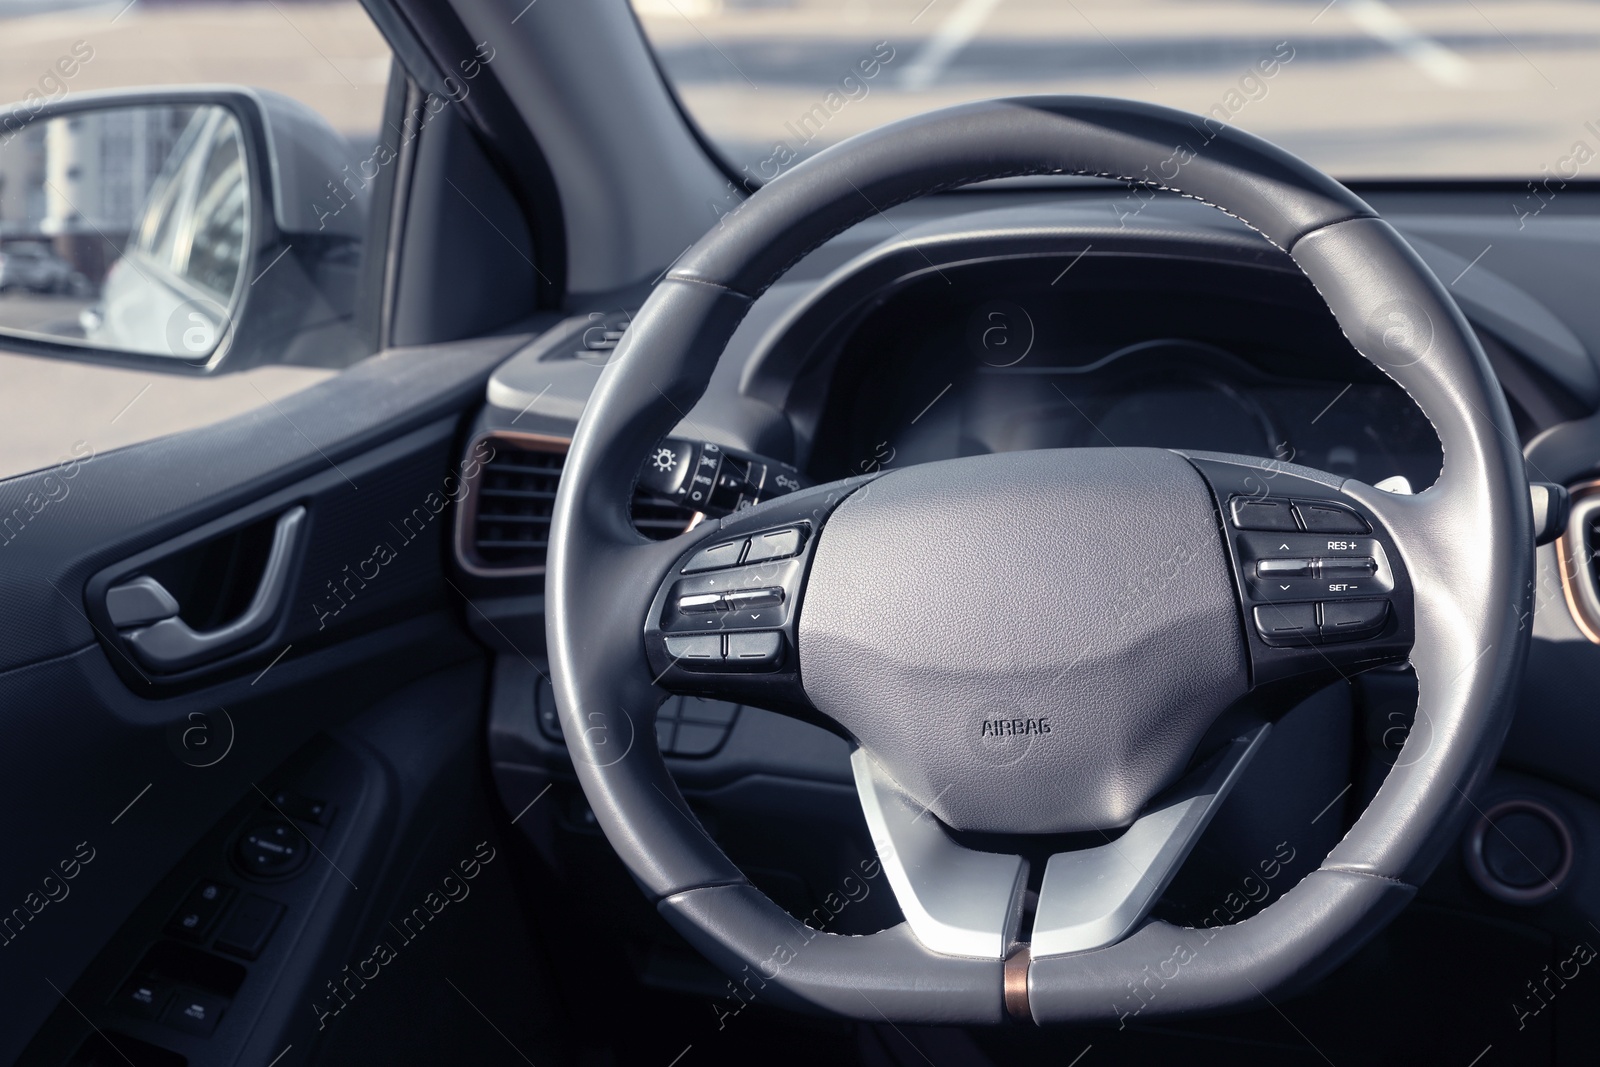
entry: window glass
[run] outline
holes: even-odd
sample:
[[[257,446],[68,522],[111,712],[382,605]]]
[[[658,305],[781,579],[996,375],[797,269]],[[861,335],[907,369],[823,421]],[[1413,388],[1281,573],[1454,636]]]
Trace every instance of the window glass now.
[[[79,444],[95,453],[238,415],[309,387],[372,353],[374,340],[362,331],[374,299],[364,265],[387,236],[369,226],[374,168],[383,127],[392,53],[358,0],[186,0],[175,2],[0,1],[0,478],[52,465]],[[266,148],[232,112],[209,102],[102,103],[48,120],[21,121],[48,106],[83,106],[105,93],[141,93],[182,86],[248,88],[301,143],[300,232],[258,224],[251,212],[264,210],[254,192]],[[339,209],[324,231],[316,226],[316,189]],[[251,315],[272,328],[250,330]]]
[[[660,63],[690,113],[745,180],[756,185],[828,145],[890,120],[958,102],[1019,94],[1083,93],[1142,99],[1217,118],[1275,141],[1340,178],[1469,177],[1570,181],[1600,174],[1600,129],[1593,110],[1600,93],[1600,6],[1586,0],[1215,0],[632,0]]]

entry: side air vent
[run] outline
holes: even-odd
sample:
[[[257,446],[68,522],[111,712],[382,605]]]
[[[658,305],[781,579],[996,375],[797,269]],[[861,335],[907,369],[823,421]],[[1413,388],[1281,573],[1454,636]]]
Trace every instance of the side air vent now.
[[[495,433],[474,444],[471,454],[488,455],[475,476],[468,479],[468,494],[458,516],[457,555],[463,568],[476,575],[502,577],[543,575],[547,560],[551,519],[556,493],[570,442],[566,439],[533,434]],[[634,494],[633,517],[636,528],[652,540],[666,540],[690,528],[697,513],[679,503],[641,488]]]
[[[475,446],[479,453],[490,452],[475,478],[470,480],[466,506],[462,509],[458,545],[464,567],[474,573],[508,576],[542,574],[545,567],[552,510],[569,442],[563,439],[529,434],[496,434]]]

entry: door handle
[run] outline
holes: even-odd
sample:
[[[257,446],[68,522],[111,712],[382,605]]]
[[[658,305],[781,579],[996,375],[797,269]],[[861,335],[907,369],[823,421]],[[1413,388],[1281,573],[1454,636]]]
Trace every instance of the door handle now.
[[[262,639],[273,626],[287,590],[294,547],[306,517],[306,508],[298,505],[279,516],[259,585],[247,607],[235,620],[214,629],[198,632],[177,616],[179,604],[157,580],[146,575],[107,590],[106,607],[114,624],[140,626],[123,634],[139,659],[148,667],[170,673],[222,657]]]

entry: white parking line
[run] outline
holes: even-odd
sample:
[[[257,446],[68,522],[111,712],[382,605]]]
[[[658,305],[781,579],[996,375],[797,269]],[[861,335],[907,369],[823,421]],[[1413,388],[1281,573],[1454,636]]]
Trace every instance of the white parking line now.
[[[1459,87],[1472,79],[1472,66],[1463,56],[1417,31],[1383,0],[1346,0],[1342,7],[1362,31],[1387,44],[1437,82],[1446,86]]]
[[[930,38],[907,66],[901,71],[899,80],[902,88],[913,91],[927,89],[935,82],[948,64],[977,34],[1001,0],[963,0]]]

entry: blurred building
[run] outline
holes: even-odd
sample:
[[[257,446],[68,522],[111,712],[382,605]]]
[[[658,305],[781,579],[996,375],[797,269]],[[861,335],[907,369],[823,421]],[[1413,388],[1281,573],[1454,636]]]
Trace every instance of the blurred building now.
[[[91,280],[98,281],[126,241],[134,219],[141,213],[146,197],[191,117],[192,108],[133,108],[78,116],[67,116],[30,125],[0,143],[0,240],[48,239],[60,255]]]
[[[0,241],[22,237],[37,236],[46,209],[44,184],[46,169],[45,129],[42,124],[32,124],[15,132],[0,134]]]

